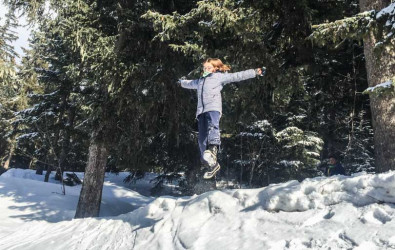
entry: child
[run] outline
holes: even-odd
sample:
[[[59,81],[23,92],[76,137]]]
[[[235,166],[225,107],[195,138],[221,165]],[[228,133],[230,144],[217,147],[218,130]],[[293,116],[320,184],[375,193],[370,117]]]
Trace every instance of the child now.
[[[198,121],[198,127],[199,135],[198,139],[201,157],[202,161],[208,165],[211,169],[211,171],[205,173],[204,178],[208,179],[214,176],[219,171],[220,167],[217,161],[217,154],[220,144],[220,134],[219,123],[222,112],[222,107],[221,90],[227,83],[236,82],[249,79],[265,73],[265,68],[252,69],[235,73],[224,73],[230,70],[229,66],[222,63],[221,59],[215,58],[209,58],[203,62],[203,74],[201,78],[194,80],[180,80],[182,88],[197,89],[197,95],[198,99],[196,116]]]
[[[345,175],[345,170],[342,164],[338,163],[337,160],[336,156],[332,155],[329,158],[329,164],[326,166],[325,173],[326,176],[341,175]]]

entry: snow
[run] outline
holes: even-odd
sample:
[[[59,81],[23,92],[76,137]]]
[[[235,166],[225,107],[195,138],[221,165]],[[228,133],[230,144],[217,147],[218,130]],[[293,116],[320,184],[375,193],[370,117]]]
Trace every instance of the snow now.
[[[390,88],[393,84],[394,83],[390,80],[388,81],[387,81],[383,83],[376,85],[377,86],[367,88],[365,91],[373,92],[377,89],[384,88]]]
[[[380,19],[381,18],[385,15],[395,15],[395,2],[393,3],[392,3],[388,6],[380,11],[376,14],[376,19]]]
[[[261,131],[265,131],[267,127],[268,128],[272,127],[271,126],[271,123],[267,120],[259,120],[261,121],[257,121],[251,126],[248,127],[251,129],[257,128],[260,129]]]
[[[297,127],[291,126],[292,127],[288,127],[277,133],[276,136],[279,137],[286,138],[291,137],[292,134],[303,134],[303,131]]]
[[[297,167],[303,163],[300,161],[293,161],[281,160],[279,163],[284,166],[289,167],[295,167],[295,166]]]
[[[213,25],[213,21],[207,22],[209,21],[199,21],[199,25],[203,26],[210,27]]]
[[[370,249],[395,249],[395,171],[379,174],[370,174],[362,173],[351,176],[318,177],[302,181],[291,181],[256,189],[217,190],[198,195],[183,197],[164,196],[155,199],[138,194],[122,185],[121,176],[107,176],[103,194],[104,212],[100,218],[72,219],[80,187],[67,187],[67,196],[59,195],[59,184],[41,182],[28,170],[18,170],[14,173],[10,170],[0,177],[0,249]],[[130,207],[124,213],[119,215],[120,207],[125,208],[128,203]]]
[[[36,137],[40,134],[36,133],[38,132],[35,132],[31,133],[23,134],[17,137],[16,140],[29,139]]]
[[[301,121],[307,117],[307,116],[303,114],[301,115],[295,115],[288,118],[286,119],[289,121],[293,121],[293,120],[301,122],[299,121]]]
[[[265,136],[264,135],[263,133],[254,133],[244,132],[240,132],[239,136],[240,134],[240,136],[251,137],[256,137],[260,139],[261,139]]]
[[[382,46],[385,44],[382,42],[378,42],[375,44],[375,48],[377,48]]]
[[[34,170],[12,169],[0,176],[0,199],[7,197],[8,200],[21,201],[13,205],[13,209],[20,210],[14,215],[28,221],[35,220],[44,220],[50,222],[58,222],[64,220],[70,220],[74,217],[80,191],[82,185],[71,187],[66,185],[66,195],[62,196],[62,186],[54,178],[55,172],[52,173],[48,183],[44,183],[44,175],[36,175]],[[125,187],[125,185],[122,181],[126,175],[126,173],[118,177],[114,174],[107,174],[104,185],[102,206],[101,213],[102,216],[123,214],[151,201],[153,198],[145,197],[137,192]],[[83,178],[83,173],[77,173],[78,178]],[[120,198],[122,199],[113,204],[115,200]]]

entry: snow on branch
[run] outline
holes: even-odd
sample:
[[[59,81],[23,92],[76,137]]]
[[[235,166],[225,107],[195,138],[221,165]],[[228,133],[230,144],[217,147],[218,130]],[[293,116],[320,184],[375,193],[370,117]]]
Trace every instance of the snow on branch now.
[[[312,27],[314,31],[307,39],[320,46],[328,45],[331,41],[334,44],[341,44],[346,39],[353,39],[360,40],[371,31],[375,32],[379,40],[376,44],[375,48],[378,49],[386,46],[390,46],[395,44],[395,2],[385,8],[379,11],[372,10],[357,14],[357,15],[339,20],[329,23],[325,23],[317,25],[313,25]]]
[[[357,14],[355,16],[339,20],[329,23],[325,23],[317,25],[313,25],[312,27],[314,31],[307,39],[320,46],[323,46],[331,42],[334,44],[339,43],[345,39],[355,39],[360,40],[369,30],[369,28],[375,25],[375,11],[372,10]]]
[[[376,18],[376,19],[380,19],[385,17],[387,16],[391,16],[393,17],[395,13],[395,2],[393,3],[392,3],[388,6],[377,13]]]
[[[374,93],[380,93],[392,88],[395,89],[395,76],[394,79],[386,81],[387,82],[382,83],[372,87],[367,88],[363,93],[367,94]]]

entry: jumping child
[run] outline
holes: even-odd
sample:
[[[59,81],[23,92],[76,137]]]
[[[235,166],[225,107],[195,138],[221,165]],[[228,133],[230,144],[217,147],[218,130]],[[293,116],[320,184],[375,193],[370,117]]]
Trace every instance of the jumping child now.
[[[217,161],[217,154],[221,143],[220,138],[220,132],[219,123],[222,112],[222,106],[221,89],[227,84],[233,82],[237,82],[249,79],[265,73],[265,67],[232,73],[227,73],[231,68],[227,65],[223,64],[221,60],[217,58],[209,58],[203,62],[203,74],[201,78],[194,80],[180,80],[181,86],[188,89],[197,89],[197,95],[198,99],[196,116],[198,121],[198,129],[199,133],[198,140],[200,150],[201,160],[210,167],[210,171],[205,173],[203,177],[206,179],[212,178],[219,170],[220,166]]]

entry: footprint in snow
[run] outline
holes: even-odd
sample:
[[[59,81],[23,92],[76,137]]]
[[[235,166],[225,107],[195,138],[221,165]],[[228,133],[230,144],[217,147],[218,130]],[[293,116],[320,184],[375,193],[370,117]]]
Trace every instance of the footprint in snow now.
[[[361,222],[365,224],[365,223],[384,224],[392,220],[391,216],[384,210],[382,208],[376,207],[377,208],[372,208],[368,211],[364,213],[363,214],[361,218]]]
[[[390,215],[384,210],[380,208],[376,208],[373,213],[373,217],[378,220],[382,223],[385,224],[387,222],[391,221],[392,219]]]

